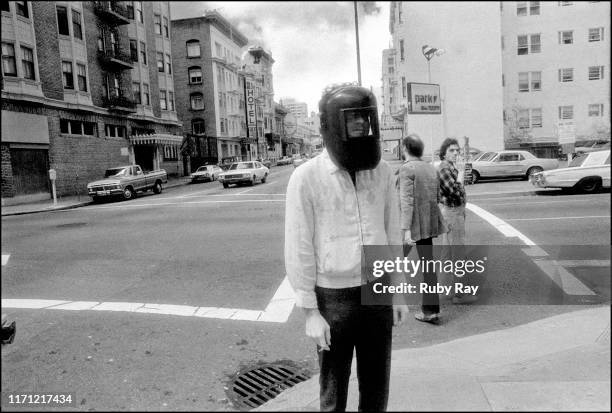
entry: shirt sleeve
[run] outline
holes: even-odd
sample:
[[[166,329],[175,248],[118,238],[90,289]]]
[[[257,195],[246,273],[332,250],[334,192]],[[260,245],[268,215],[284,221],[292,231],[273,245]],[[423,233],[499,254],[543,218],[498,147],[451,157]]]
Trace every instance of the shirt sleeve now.
[[[396,186],[395,177],[391,172],[389,167],[389,173],[387,179],[387,197],[385,205],[385,228],[389,245],[402,245],[402,240],[400,228],[399,208],[398,192]]]
[[[414,205],[414,176],[407,167],[400,167],[399,180],[400,215],[401,229],[407,230],[411,229]]]
[[[316,264],[314,246],[314,220],[313,207],[309,191],[305,184],[302,174],[294,172],[289,181],[286,194],[285,229],[285,266],[288,280],[296,294],[296,306],[307,308],[318,308],[314,290],[316,282]]]

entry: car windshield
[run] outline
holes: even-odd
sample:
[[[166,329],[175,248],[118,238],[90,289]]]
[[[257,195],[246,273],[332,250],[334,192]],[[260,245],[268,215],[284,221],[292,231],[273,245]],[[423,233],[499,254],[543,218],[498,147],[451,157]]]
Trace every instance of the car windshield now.
[[[476,160],[480,161],[490,161],[496,156],[496,152],[488,152],[484,154],[479,158]]]
[[[253,168],[253,164],[251,163],[235,163],[230,166],[229,170],[252,169]]]
[[[600,151],[602,152],[593,152],[589,154],[589,155],[582,164],[582,166],[586,167],[587,166],[595,166],[604,165],[609,156],[610,152],[604,151]]]
[[[582,165],[588,156],[588,154],[582,154],[572,159],[573,160],[569,163],[568,167],[577,167],[582,166]]]
[[[196,172],[203,172],[207,171],[207,167],[206,166],[202,166],[198,168]]]
[[[105,173],[105,178],[107,178],[113,176],[118,176],[126,174],[127,168],[110,168],[112,169],[107,169]]]

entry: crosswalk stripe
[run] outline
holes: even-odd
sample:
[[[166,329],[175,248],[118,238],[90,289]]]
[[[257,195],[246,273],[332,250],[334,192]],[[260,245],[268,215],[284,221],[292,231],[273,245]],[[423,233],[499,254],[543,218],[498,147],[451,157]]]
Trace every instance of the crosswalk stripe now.
[[[2,266],[8,265],[6,264],[8,263],[10,256],[10,254],[2,254]]]

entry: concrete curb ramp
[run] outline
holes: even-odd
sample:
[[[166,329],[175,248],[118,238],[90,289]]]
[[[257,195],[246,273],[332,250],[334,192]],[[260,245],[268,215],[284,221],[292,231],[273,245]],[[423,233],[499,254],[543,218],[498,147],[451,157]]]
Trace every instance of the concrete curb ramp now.
[[[568,313],[510,328],[458,339],[427,347],[393,351],[390,391],[388,411],[543,411],[610,411],[610,307],[606,306]],[[318,390],[318,374],[310,379],[292,387],[255,411],[299,411],[319,409]],[[358,394],[354,362],[351,377],[347,410],[357,410]]]

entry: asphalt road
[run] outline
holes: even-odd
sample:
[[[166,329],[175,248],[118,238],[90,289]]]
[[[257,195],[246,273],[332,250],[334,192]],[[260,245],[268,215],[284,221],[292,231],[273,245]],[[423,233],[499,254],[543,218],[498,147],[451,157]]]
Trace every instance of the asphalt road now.
[[[2,299],[31,299],[125,303],[149,303],[182,306],[227,308],[263,311],[275,296],[284,278],[283,241],[285,188],[293,167],[273,168],[266,184],[225,189],[217,182],[195,184],[168,189],[160,195],[146,194],[127,202],[106,203],[70,210],[2,218],[2,255],[11,255],[2,269]],[[316,356],[312,343],[304,336],[302,312],[295,308],[284,322],[265,322],[242,319],[214,318],[123,311],[57,310],[2,308],[9,318],[17,320],[18,332],[14,343],[2,348],[2,392],[49,391],[76,392],[78,410],[231,410],[224,389],[229,377],[241,369],[259,362],[290,360],[317,372]],[[441,325],[422,324],[412,319],[394,332],[394,348],[427,345],[477,333],[505,328],[556,314],[610,302],[609,258],[607,267],[572,266],[568,271],[594,293],[585,300],[554,301],[563,292],[530,261],[516,258],[516,248],[507,247],[507,254],[494,264],[506,272],[495,282],[511,284],[520,293],[502,304],[466,306],[443,304]],[[590,195],[567,195],[556,193],[530,197],[470,198],[470,203],[491,213],[519,231],[524,238],[508,237],[471,210],[467,216],[467,241],[473,245],[524,245],[525,237],[552,254],[559,245],[610,245],[610,193]],[[544,291],[555,292],[549,296],[537,295]],[[528,283],[520,278],[531,273]]]

